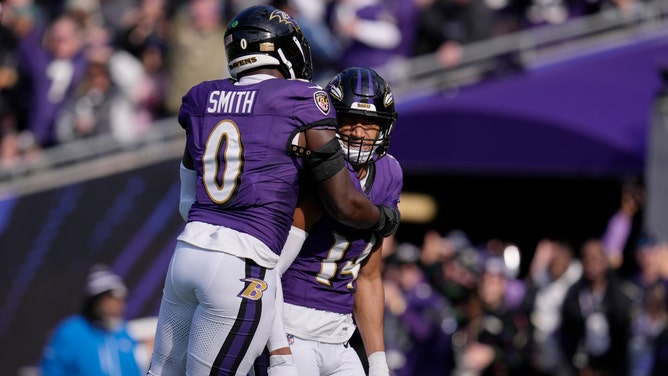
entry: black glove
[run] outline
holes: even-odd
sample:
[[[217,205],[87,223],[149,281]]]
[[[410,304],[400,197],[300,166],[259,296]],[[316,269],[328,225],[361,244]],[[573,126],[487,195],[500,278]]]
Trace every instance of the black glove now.
[[[394,234],[397,230],[399,226],[400,220],[400,214],[398,210],[394,207],[383,205],[376,205],[379,209],[380,213],[380,218],[378,223],[374,229],[373,229],[376,233],[384,238]]]

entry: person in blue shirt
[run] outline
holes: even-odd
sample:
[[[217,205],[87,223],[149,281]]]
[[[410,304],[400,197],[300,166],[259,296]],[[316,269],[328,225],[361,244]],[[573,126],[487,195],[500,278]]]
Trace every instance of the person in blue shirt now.
[[[41,365],[41,376],[137,376],[142,374],[134,354],[137,343],[128,332],[123,316],[127,297],[127,289],[121,278],[103,266],[94,266],[87,278],[84,301],[81,312],[65,319],[55,328],[49,341],[44,350]]]

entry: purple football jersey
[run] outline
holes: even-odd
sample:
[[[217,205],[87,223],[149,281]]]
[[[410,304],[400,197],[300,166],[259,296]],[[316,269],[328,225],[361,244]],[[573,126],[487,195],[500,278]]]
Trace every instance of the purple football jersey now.
[[[196,200],[189,213],[189,221],[198,221],[227,227],[256,237],[276,253],[280,253],[290,228],[299,192],[299,175],[302,170],[302,160],[289,153],[289,146],[296,133],[312,127],[334,129],[336,125],[336,115],[325,92],[316,84],[295,80],[271,79],[247,85],[235,85],[235,81],[227,79],[207,81],[195,86],[184,96],[178,118],[187,135],[187,148],[194,160],[197,174]]]
[[[344,314],[352,313],[353,295],[356,288],[356,278],[363,260],[368,256],[376,241],[380,241],[371,231],[355,229],[341,224],[325,212],[320,220],[311,228],[298,256],[283,275],[282,280],[285,302],[295,305]],[[350,176],[358,190],[365,191],[372,202],[397,207],[403,183],[403,174],[399,164],[392,156],[388,155],[375,162],[375,168],[370,169],[366,189],[362,189],[358,176],[349,165]]]

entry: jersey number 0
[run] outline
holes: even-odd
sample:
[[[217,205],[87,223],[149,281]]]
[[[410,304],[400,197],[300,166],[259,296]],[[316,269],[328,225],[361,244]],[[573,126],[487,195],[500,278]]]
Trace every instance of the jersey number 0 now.
[[[236,124],[230,120],[223,120],[217,124],[211,132],[205,146],[202,160],[203,162],[203,178],[204,186],[209,197],[213,202],[219,205],[225,204],[233,195],[237,189],[243,168],[243,146],[240,133]]]

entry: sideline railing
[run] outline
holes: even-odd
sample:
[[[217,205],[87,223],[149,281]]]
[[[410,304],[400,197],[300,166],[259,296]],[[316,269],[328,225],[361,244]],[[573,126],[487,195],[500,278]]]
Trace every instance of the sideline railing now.
[[[607,9],[596,15],[572,19],[562,24],[557,25],[536,27],[468,44],[463,47],[463,56],[461,62],[454,68],[445,68],[440,64],[435,53],[420,56],[407,60],[393,62],[378,71],[390,83],[397,98],[431,93],[480,81],[483,77],[497,69],[498,58],[511,58],[525,70],[538,66],[587,54],[616,45],[633,42],[645,36],[668,34],[668,0],[652,0],[647,2],[638,2],[637,7],[633,13],[622,13],[616,9]]]
[[[84,140],[78,140],[44,150],[38,160],[29,164],[22,164],[10,169],[0,170],[0,198],[7,194],[21,195],[52,188],[61,185],[136,168],[165,160],[178,158],[182,155],[185,141],[185,131],[178,125],[175,116],[155,121],[145,136],[133,143],[121,143],[114,139],[112,135],[102,135]]]

